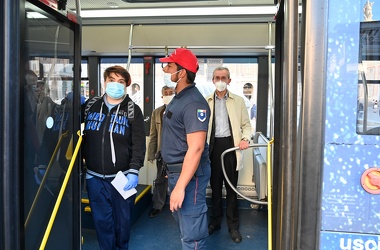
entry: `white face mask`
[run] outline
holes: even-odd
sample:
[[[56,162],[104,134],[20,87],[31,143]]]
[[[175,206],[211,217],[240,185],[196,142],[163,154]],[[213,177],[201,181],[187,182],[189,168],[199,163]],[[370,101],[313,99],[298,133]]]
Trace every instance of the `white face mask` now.
[[[164,71],[164,83],[167,87],[171,88],[175,88],[177,84],[177,83],[180,79],[176,82],[172,82],[171,80],[171,76],[174,74],[178,73],[181,70],[179,70],[173,73],[165,73]]]
[[[217,81],[219,82],[215,82],[215,86],[218,91],[221,92],[225,90],[226,90],[227,87],[227,83],[226,83],[222,81]]]
[[[173,95],[167,96],[163,96],[163,103],[166,105],[168,105],[173,98],[174,97],[174,93]]]

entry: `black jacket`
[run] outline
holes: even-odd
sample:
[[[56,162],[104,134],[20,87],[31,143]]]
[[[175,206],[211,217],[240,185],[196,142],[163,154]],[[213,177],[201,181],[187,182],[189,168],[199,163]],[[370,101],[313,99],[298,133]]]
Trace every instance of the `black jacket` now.
[[[141,110],[137,104],[136,106],[127,94],[124,100],[109,111],[107,106],[104,101],[104,96],[91,105],[86,113],[84,133],[83,155],[87,165],[87,169],[102,175],[111,175],[115,174],[119,171],[124,171],[129,170],[130,173],[138,174],[138,170],[143,166],[146,148],[145,129],[143,115]],[[115,166],[112,160],[112,153],[110,133],[113,124],[112,135],[114,148],[116,159]],[[82,107],[82,120],[85,116],[85,110],[89,100]],[[119,107],[117,119],[114,119],[116,112]]]

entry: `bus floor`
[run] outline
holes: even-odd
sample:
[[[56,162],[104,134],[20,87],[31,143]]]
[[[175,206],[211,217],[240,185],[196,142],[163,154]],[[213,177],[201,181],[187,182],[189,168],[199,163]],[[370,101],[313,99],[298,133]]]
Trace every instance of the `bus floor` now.
[[[154,249],[177,250],[181,249],[181,245],[179,231],[174,219],[169,210],[169,206],[167,203],[162,212],[154,218],[147,216],[151,208],[149,206],[140,217],[133,225],[131,231],[129,250],[149,250]],[[243,240],[239,243],[233,242],[229,235],[225,215],[222,222],[221,230],[215,231],[212,235],[207,238],[207,250],[222,250],[245,249],[266,250],[268,245],[267,228],[267,211],[266,207],[261,209],[243,208],[239,208],[240,227],[239,230],[242,235]],[[99,250],[96,238],[96,234],[94,230],[82,229],[82,235],[84,239],[82,249],[85,250]]]

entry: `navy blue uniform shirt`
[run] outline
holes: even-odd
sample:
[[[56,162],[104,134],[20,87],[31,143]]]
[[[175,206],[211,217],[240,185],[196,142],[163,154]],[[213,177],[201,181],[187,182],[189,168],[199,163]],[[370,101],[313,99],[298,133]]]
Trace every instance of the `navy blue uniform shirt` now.
[[[206,100],[195,86],[195,82],[184,89],[172,99],[172,100],[168,105],[165,111],[163,119],[162,137],[161,146],[161,152],[164,162],[171,164],[176,163],[182,163],[188,149],[187,140],[187,134],[199,131],[204,131],[207,133],[210,114],[209,106]],[[205,147],[201,159],[208,159],[208,145],[205,138]]]

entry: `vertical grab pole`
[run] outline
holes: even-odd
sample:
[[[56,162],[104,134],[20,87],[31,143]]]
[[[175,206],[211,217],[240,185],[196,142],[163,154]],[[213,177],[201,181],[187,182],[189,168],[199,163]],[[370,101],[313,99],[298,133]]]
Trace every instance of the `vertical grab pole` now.
[[[80,0],[76,0],[75,2],[76,6],[76,11],[79,16],[81,15],[81,5]]]
[[[267,147],[267,173],[268,201],[268,250],[272,250],[272,176],[272,163],[271,148],[274,141],[274,139],[272,139],[269,143]]]
[[[129,71],[131,60],[132,52],[132,48],[133,32],[134,24],[131,24],[130,27],[129,43],[129,51],[128,55],[127,70]]]
[[[270,115],[269,119],[270,119],[269,123],[270,125],[269,138],[273,138],[274,130],[274,87],[272,73],[272,50],[274,47],[271,42],[272,40],[272,24],[270,21],[268,24],[268,44],[269,44],[266,48],[268,51],[268,89],[269,99],[268,103],[270,108]]]
[[[271,146],[274,140],[273,138],[274,134],[274,86],[272,74],[272,50],[275,46],[272,46],[272,24],[270,21],[268,24],[268,79],[269,97],[270,115],[269,120],[270,118],[270,128],[269,135],[272,140],[268,143],[267,150],[267,171],[268,205],[268,250],[272,250],[272,176],[272,165]]]

